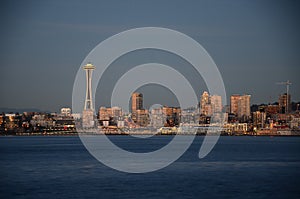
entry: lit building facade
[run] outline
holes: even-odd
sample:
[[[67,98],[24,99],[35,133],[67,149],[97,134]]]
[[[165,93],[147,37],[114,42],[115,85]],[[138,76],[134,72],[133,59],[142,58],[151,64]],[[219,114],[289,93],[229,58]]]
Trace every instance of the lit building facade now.
[[[250,103],[251,95],[232,95],[230,98],[230,112],[238,117],[239,120],[245,121],[249,119],[251,115],[250,107]]]
[[[141,126],[142,123],[144,126],[145,120],[144,122],[145,117],[144,119],[145,116],[141,116],[146,114],[145,113],[145,110],[143,109],[143,95],[140,93],[136,92],[132,94],[131,99],[131,117],[134,123],[135,123]],[[140,110],[144,110],[144,111],[138,111]],[[140,115],[138,115],[139,113]]]
[[[208,95],[210,94],[206,91],[204,91],[201,97],[200,102],[200,115],[205,116],[212,116],[214,112],[215,113],[219,113],[222,112],[222,100],[221,96],[217,95]]]
[[[288,95],[285,93],[281,95],[280,94],[278,102],[279,104],[280,112],[283,113],[289,113],[291,109],[291,96],[289,93]]]
[[[143,109],[143,94],[135,92],[135,93],[132,94],[132,104],[131,109],[132,107],[132,112],[137,111],[135,110]]]
[[[140,126],[142,127],[146,127],[149,123],[149,114],[148,110],[143,109],[139,109],[137,110],[136,111],[136,121],[135,123]]]
[[[205,90],[201,96],[200,103],[200,114],[203,115],[208,116],[212,115],[212,109],[209,93],[206,91]]]
[[[61,115],[64,116],[71,116],[71,108],[61,108]]]
[[[218,113],[222,112],[222,108],[223,108],[222,104],[222,100],[221,96],[217,95],[212,95],[210,98],[212,108],[212,112],[214,113]]]
[[[162,113],[163,111],[163,116],[165,121],[164,126],[169,127],[171,127],[179,125],[180,121],[181,111],[180,107],[171,107],[163,106]]]
[[[257,111],[252,113],[253,115],[253,127],[257,129],[265,128],[266,114],[265,112],[264,112]]]
[[[155,108],[157,109],[152,109],[151,112],[151,127],[158,128],[163,127],[164,125],[164,118],[162,110],[162,108]]]
[[[239,106],[240,95],[234,94],[236,95],[231,95],[230,100],[230,113],[237,115],[238,115],[238,104]]]
[[[100,107],[98,112],[99,120],[101,120],[101,121],[113,119],[116,120],[116,121],[121,119],[122,115],[122,109],[119,107],[113,107],[109,108],[105,107]]]
[[[251,96],[249,95],[245,95],[241,96],[239,101],[238,108],[238,112],[237,116],[242,119],[245,120],[249,119],[251,115],[250,106],[250,100]]]

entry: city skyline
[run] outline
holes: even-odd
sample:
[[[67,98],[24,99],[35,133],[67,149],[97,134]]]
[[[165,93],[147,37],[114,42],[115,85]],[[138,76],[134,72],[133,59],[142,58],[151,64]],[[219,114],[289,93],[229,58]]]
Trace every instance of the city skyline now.
[[[64,134],[73,135],[81,131],[80,128],[89,129],[98,128],[102,134],[148,134],[150,129],[154,130],[160,134],[191,134],[204,135],[208,125],[222,125],[222,135],[298,135],[300,126],[299,105],[295,108],[291,109],[290,95],[284,94],[280,96],[278,104],[261,105],[256,107],[250,107],[251,95],[240,95],[236,94],[230,96],[230,106],[226,105],[222,107],[222,97],[218,95],[211,95],[204,90],[197,106],[185,109],[181,107],[172,107],[164,105],[153,105],[149,110],[144,108],[143,103],[143,93],[131,93],[131,108],[130,112],[123,111],[122,107],[100,107],[97,114],[94,113],[90,106],[86,103],[81,113],[73,112],[71,108],[63,107],[59,113],[30,112],[16,113],[0,113],[0,132],[4,135],[43,135],[51,135]],[[89,75],[87,75],[87,82],[90,82],[90,73],[95,67],[89,64],[83,67]],[[86,86],[87,94],[85,102],[93,101],[88,98],[90,86],[90,84]],[[195,131],[188,131],[184,130],[187,126],[192,127]],[[142,128],[147,131],[138,131]]]
[[[0,9],[2,14],[1,23],[3,30],[0,34],[1,45],[0,49],[1,69],[0,77],[2,94],[0,101],[0,107],[21,109],[28,108],[34,108],[44,111],[58,112],[61,107],[71,107],[72,100],[72,88],[76,72],[85,56],[99,43],[109,37],[122,31],[137,27],[153,26],[170,28],[185,33],[204,46],[217,65],[223,78],[227,95],[227,104],[231,95],[236,93],[245,94],[250,94],[252,104],[271,103],[278,101],[278,96],[286,92],[285,86],[276,83],[289,80],[293,83],[290,88],[291,101],[300,102],[300,78],[298,78],[300,61],[298,55],[300,43],[299,37],[298,14],[299,3],[276,1],[268,2],[250,1],[208,2],[204,1],[187,3],[176,1],[162,3],[157,0],[151,3],[131,1],[126,3],[106,2],[92,2],[88,5],[78,1],[72,3],[56,1],[46,2],[33,1],[23,2],[11,1],[3,3]],[[105,104],[108,98],[107,94],[112,88],[112,84],[124,70],[141,63],[147,63],[153,61],[166,63],[176,69],[185,70],[187,77],[191,72],[185,62],[169,54],[149,50],[144,52],[135,52],[119,58],[112,65],[111,71],[114,75],[106,76],[103,80],[105,88],[102,94],[97,93],[95,99],[97,108]],[[198,99],[207,86],[202,82],[196,83]],[[143,92],[145,97],[153,96],[153,92],[149,86],[147,92]],[[101,85],[93,85],[101,89]],[[166,90],[160,89],[159,94]],[[122,70],[116,69],[122,67]]]
[[[3,0],[0,4],[0,119],[1,183],[0,192],[1,198],[150,198],[290,198],[299,198],[300,170],[300,55],[300,1],[268,0],[106,0]]]

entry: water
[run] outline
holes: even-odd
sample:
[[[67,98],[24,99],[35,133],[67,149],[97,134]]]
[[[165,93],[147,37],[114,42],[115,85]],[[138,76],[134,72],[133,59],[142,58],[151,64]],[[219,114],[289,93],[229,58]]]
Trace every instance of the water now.
[[[213,151],[205,158],[201,160],[197,158],[203,137],[197,137],[191,147],[181,158],[171,165],[159,171],[143,174],[131,174],[119,172],[111,169],[100,163],[91,156],[82,145],[78,137],[0,137],[0,198],[138,198],[300,198],[300,137],[221,137]],[[148,143],[136,141],[133,148],[140,148],[147,151],[169,141],[172,137],[166,136],[157,136]],[[117,143],[132,145],[132,140],[127,136],[112,136],[112,140]]]

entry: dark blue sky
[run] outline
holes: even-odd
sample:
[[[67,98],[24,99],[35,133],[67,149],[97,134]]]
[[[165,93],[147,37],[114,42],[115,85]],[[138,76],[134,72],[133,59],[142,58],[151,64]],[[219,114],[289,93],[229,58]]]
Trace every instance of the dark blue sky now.
[[[290,80],[293,84],[290,89],[293,101],[300,101],[300,55],[300,33],[299,14],[300,4],[295,1],[173,1],[42,1],[35,1],[2,1],[0,8],[0,39],[1,43],[0,50],[1,69],[0,76],[1,93],[0,102],[0,107],[23,108],[35,107],[44,110],[57,111],[64,106],[71,106],[72,100],[72,89],[75,76],[80,64],[86,56],[98,43],[111,36],[125,30],[138,27],[153,26],[169,28],[183,32],[197,41],[205,48],[214,60],[222,74],[228,96],[237,93],[247,93],[252,95],[252,103],[265,103],[276,101],[279,94],[285,92],[285,87],[275,83]],[[205,90],[205,88],[199,88],[199,94]]]

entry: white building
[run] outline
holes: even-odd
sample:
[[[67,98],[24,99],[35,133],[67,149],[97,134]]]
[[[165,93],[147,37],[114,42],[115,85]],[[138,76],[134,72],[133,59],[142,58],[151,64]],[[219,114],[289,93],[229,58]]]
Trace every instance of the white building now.
[[[61,115],[66,116],[71,116],[71,108],[61,108]]]

